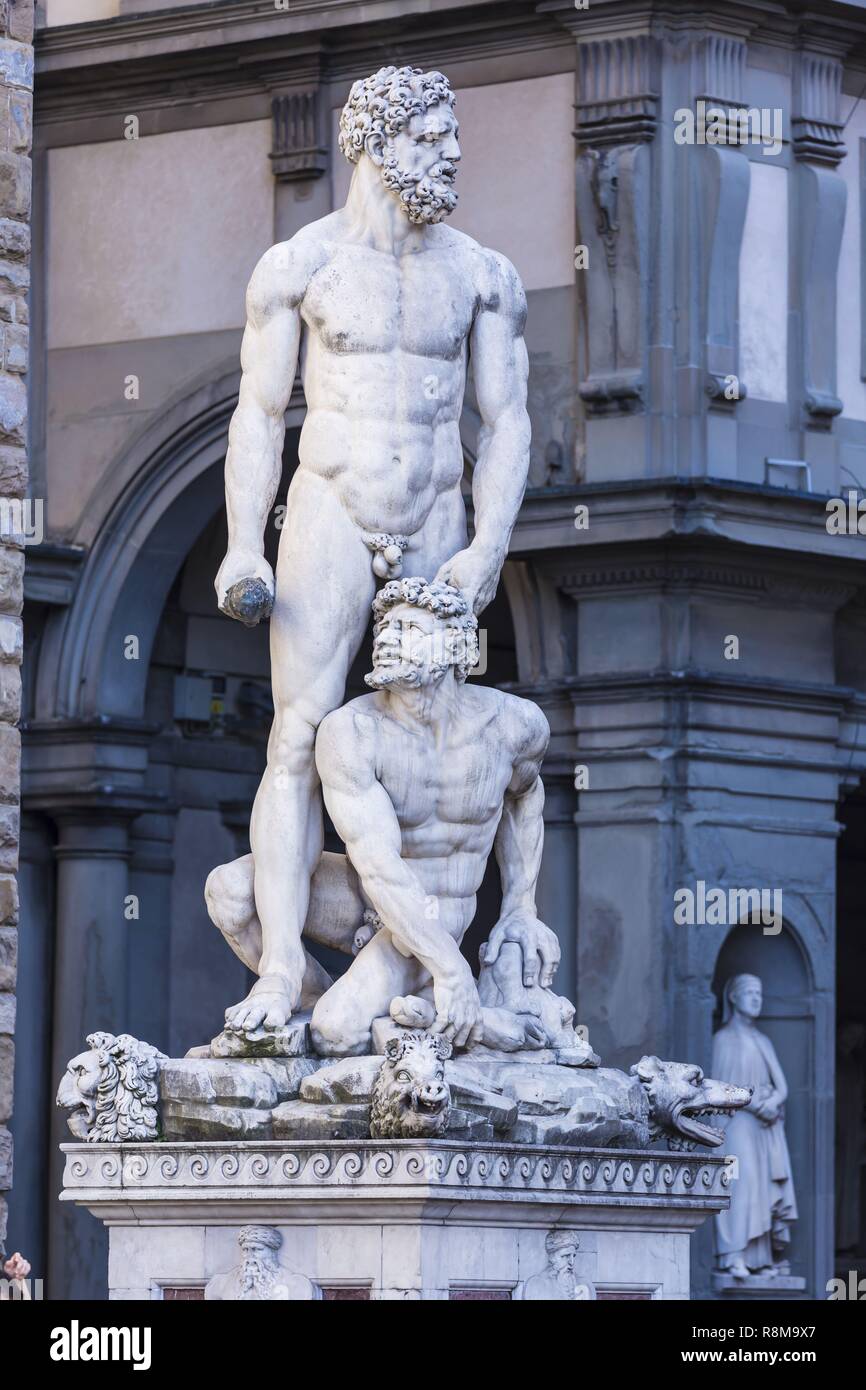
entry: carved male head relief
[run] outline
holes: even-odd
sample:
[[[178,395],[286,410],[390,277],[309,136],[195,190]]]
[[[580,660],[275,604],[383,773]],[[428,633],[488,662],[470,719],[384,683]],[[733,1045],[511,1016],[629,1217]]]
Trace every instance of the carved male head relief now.
[[[410,222],[420,225],[442,221],[454,208],[458,198],[453,186],[460,154],[457,122],[453,112],[454,94],[445,75],[408,66],[385,66],[368,78],[354,82],[340,118],[339,146],[348,160],[356,165],[364,154],[379,168],[383,182],[397,197]]]
[[[373,658],[374,670],[365,677],[366,684],[374,689],[396,686],[415,688],[437,681],[449,669],[453,667],[456,681],[463,682],[478,660],[477,621],[464,595],[458,590],[444,583],[413,577],[389,582],[379,591],[373,603],[374,625]]]
[[[239,1283],[243,1294],[252,1297],[267,1297],[278,1273],[278,1254],[283,1242],[282,1234],[273,1227],[249,1225],[242,1228],[238,1236],[238,1243],[242,1257],[239,1273]]]
[[[549,1263],[553,1270],[558,1273],[561,1271],[571,1273],[574,1268],[576,1256],[579,1249],[579,1237],[576,1232],[569,1230],[553,1230],[546,1236],[545,1247]]]

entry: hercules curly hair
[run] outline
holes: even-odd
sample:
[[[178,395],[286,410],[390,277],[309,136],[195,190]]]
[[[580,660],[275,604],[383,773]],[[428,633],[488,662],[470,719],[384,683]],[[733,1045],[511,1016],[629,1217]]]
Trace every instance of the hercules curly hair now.
[[[371,76],[354,82],[340,118],[339,145],[342,152],[351,163],[357,163],[370,137],[392,138],[404,128],[412,116],[422,114],[432,106],[444,103],[453,108],[455,98],[448,79],[438,71],[426,71],[412,66],[385,66]]]

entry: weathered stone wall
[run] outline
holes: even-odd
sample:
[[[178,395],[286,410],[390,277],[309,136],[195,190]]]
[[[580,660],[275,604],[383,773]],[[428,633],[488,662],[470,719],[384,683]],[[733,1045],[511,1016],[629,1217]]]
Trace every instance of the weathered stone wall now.
[[[29,282],[33,55],[33,0],[0,0],[0,509],[0,780],[0,1241],[6,1235],[6,1194],[12,1183],[12,1147],[8,1124],[12,1110],[13,1044],[17,942],[17,882],[20,770],[20,738],[17,726],[20,703],[21,617],[24,558],[20,502],[27,484],[26,438],[27,402],[25,378],[28,350],[28,315],[27,292]]]

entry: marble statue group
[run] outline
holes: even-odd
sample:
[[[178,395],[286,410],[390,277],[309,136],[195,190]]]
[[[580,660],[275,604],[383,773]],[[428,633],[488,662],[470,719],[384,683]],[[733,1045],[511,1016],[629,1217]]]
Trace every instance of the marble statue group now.
[[[445,1053],[470,1055],[498,1089],[501,1062],[593,1068],[599,1060],[573,1026],[574,1007],[551,989],[559,959],[558,938],[536,913],[536,892],[543,847],[542,763],[550,734],[536,704],[468,680],[477,659],[477,618],[494,595],[526,484],[529,456],[525,295],[515,269],[503,256],[444,224],[457,199],[454,183],[460,156],[454,94],[442,73],[388,66],[353,86],[340,121],[340,149],[355,168],[345,206],[265,254],[250,280],[239,403],[231,425],[226,470],[228,550],[215,582],[221,610],[250,624],[269,616],[275,712],[265,773],[251,814],[251,853],[212,871],[205,889],[210,915],[233,949],[258,977],[246,998],[230,1007],[212,1055],[237,1056],[295,1048],[294,1020],[309,1020],[309,1049],[319,1058],[381,1057],[402,1029],[441,1040],[438,1080],[412,1082],[410,1060],[425,1074],[435,1057],[416,1042],[396,1076],[406,1076],[413,1108],[442,1128]],[[640,1123],[667,1109],[676,1142],[720,1142],[697,1115],[741,1103],[736,1086],[714,1090],[697,1068],[682,1097],[676,1065],[644,1058],[638,1067]],[[307,406],[274,575],[264,558],[263,535],[280,476],[285,410],[299,361]],[[497,856],[502,890],[501,915],[482,951],[478,980],[461,949],[491,851]],[[472,481],[474,535],[468,539],[460,422],[469,358],[482,429]],[[343,705],[345,680],[368,624],[371,605],[375,626],[368,694]],[[353,957],[347,969],[332,983],[305,943],[326,944]],[[323,853],[323,804],[346,850]]]
[[[249,281],[239,401],[230,428],[226,473],[228,549],[216,579],[219,608],[248,626],[269,619],[274,713],[265,770],[251,814],[250,853],[212,870],[204,892],[212,921],[257,979],[245,998],[227,1007],[222,1033],[178,1063],[125,1035],[93,1034],[60,1085],[75,1136],[92,1141],[164,1138],[462,1138],[552,1145],[643,1148],[661,1137],[673,1148],[721,1145],[720,1113],[733,1115],[742,1170],[761,1174],[718,1224],[723,1263],[736,1276],[773,1265],[795,1208],[781,1118],[786,1085],[771,1044],[754,1026],[754,989],[740,976],[725,994],[732,1014],[717,1038],[711,1079],[694,1065],[644,1056],[627,1073],[602,1067],[567,1000],[553,991],[560,946],[535,905],[544,831],[541,770],[550,734],[545,716],[535,703],[470,680],[478,655],[478,619],[496,591],[527,480],[530,438],[524,288],[508,259],[444,223],[455,204],[460,151],[454,94],[442,73],[386,66],[353,86],[340,121],[340,148],[354,169],[346,205],[266,252]],[[242,1231],[240,1262],[209,1288],[208,1298],[269,1296],[288,1287],[277,1233],[252,1225]],[[307,405],[274,573],[264,557],[264,535],[280,479],[286,409],[299,363]],[[590,1285],[573,1274],[578,1240],[566,1231],[547,1241],[548,1267],[529,1283],[527,1297],[595,1297]],[[491,852],[500,868],[502,907],[475,971],[461,949]],[[470,360],[481,429],[472,480],[473,533],[468,535],[460,422]],[[374,635],[367,694],[343,704],[347,676],[373,613]],[[348,968],[333,981],[309,948],[317,943],[344,953]],[[322,850],[325,807],[345,852]],[[253,1077],[249,1059],[270,1059]]]
[[[442,73],[385,68],[354,85],[340,121],[340,148],[355,168],[346,205],[265,254],[249,282],[239,403],[230,427],[226,479],[229,548],[216,580],[220,608],[249,622],[268,613],[275,713],[266,767],[250,820],[254,898],[262,945],[257,981],[247,998],[227,1012],[227,1026],[239,1032],[282,1027],[299,1005],[307,966],[302,944],[313,876],[322,855],[321,765],[325,764],[342,821],[350,813],[345,803],[365,782],[364,754],[351,770],[343,761],[360,726],[367,755],[393,763],[390,797],[375,776],[365,788],[365,822],[383,849],[396,832],[395,813],[413,824],[413,848],[394,884],[385,865],[366,872],[363,891],[382,899],[385,932],[371,954],[385,957],[401,916],[399,947],[425,967],[435,984],[438,1028],[462,1041],[480,1025],[477,993],[457,948],[477,884],[473,879],[484,838],[502,808],[455,804],[455,783],[465,786],[467,702],[444,664],[417,651],[423,620],[407,610],[438,616],[444,603],[476,616],[495,592],[528,473],[530,430],[526,404],[525,296],[515,270],[504,257],[443,224],[456,202],[454,182],[460,155],[453,92]],[[377,682],[391,693],[374,708],[358,708],[330,723],[316,752],[317,729],[343,700],[347,672],[367,628],[377,578],[403,575],[436,587],[406,586],[400,612],[416,670],[384,669],[396,622],[380,610]],[[275,576],[263,556],[263,535],[280,479],[284,420],[299,357],[307,409],[288,497]],[[482,428],[473,484],[475,534],[468,544],[459,425],[469,352]],[[451,854],[461,863],[438,925],[420,926],[416,896]],[[408,749],[444,739],[446,774],[425,805],[419,795],[432,757],[415,762]],[[544,935],[525,910],[527,952]],[[358,977],[374,989],[372,965],[365,964]]]
[[[456,202],[454,181],[460,154],[453,92],[442,73],[387,67],[354,85],[340,122],[340,147],[355,168],[346,206],[266,253],[250,281],[240,401],[231,426],[225,479],[230,545],[215,582],[222,610],[249,623],[269,614],[275,711],[266,771],[253,808],[250,855],[213,872],[206,888],[211,917],[258,978],[246,999],[226,1010],[226,1030],[246,1038],[284,1029],[299,1008],[312,1004],[311,1038],[320,1056],[370,1052],[372,1022],[383,1014],[408,1027],[427,1027],[453,1043],[538,1047],[547,1041],[535,1013],[482,1003],[470,965],[459,949],[492,848],[504,883],[502,912],[485,954],[489,975],[507,943],[521,953],[520,987],[550,986],[559,956],[556,936],[535,914],[543,832],[540,766],[549,739],[546,719],[531,702],[465,681],[477,659],[477,617],[495,593],[527,477],[530,433],[526,402],[525,296],[516,271],[504,257],[443,224]],[[263,534],[280,476],[284,415],[299,357],[307,407],[274,576],[263,557]],[[473,476],[474,536],[468,543],[460,423],[469,354],[482,428]],[[342,707],[346,676],[368,624],[371,604],[376,621],[369,694]],[[355,953],[347,973],[331,985],[304,948],[303,937]],[[322,800],[346,848],[345,856],[323,854]]]

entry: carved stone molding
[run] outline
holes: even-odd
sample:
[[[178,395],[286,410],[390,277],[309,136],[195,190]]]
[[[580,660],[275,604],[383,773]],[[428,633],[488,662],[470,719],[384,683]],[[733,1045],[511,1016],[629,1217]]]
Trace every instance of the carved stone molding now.
[[[688,590],[704,587],[734,589],[758,595],[766,591],[766,577],[758,572],[749,572],[736,565],[687,560],[660,560],[656,561],[611,563],[564,574],[557,578],[558,587],[565,593],[573,597],[594,589],[639,588],[682,588]]]
[[[739,378],[739,261],[750,189],[750,163],[738,150],[721,147],[707,147],[695,152],[697,191],[704,230],[699,253],[702,285],[701,303],[702,327],[706,365],[705,392],[713,406],[733,410],[747,394],[746,384]]]
[[[696,98],[727,107],[740,105],[743,95],[743,81],[746,65],[747,45],[744,39],[730,34],[712,33],[707,35],[703,41],[700,57],[701,70],[698,84],[701,89],[695,93]]]
[[[599,146],[648,142],[653,139],[656,131],[658,98],[655,71],[655,41],[649,33],[620,35],[577,42],[577,66],[576,137],[581,144]]]
[[[294,182],[321,178],[328,170],[328,151],[320,136],[319,89],[311,88],[274,96],[272,103],[272,122],[273,144],[270,156],[273,172],[278,182]]]
[[[129,1143],[110,1145],[63,1144],[66,1159],[62,1200],[84,1202],[160,1199],[288,1197],[321,1195],[325,1200],[339,1188],[348,1194],[388,1198],[436,1196],[554,1196],[564,1201],[591,1202],[627,1197],[639,1199],[642,1206],[717,1206],[726,1199],[732,1172],[725,1158],[630,1150],[565,1150],[512,1144],[465,1144],[444,1140],[334,1141],[301,1143]]]
[[[636,411],[644,407],[648,269],[645,230],[649,216],[649,153],[644,144],[609,144],[583,150],[578,153],[576,173],[576,200],[578,239],[588,250],[589,273],[579,276],[578,290],[586,316],[587,331],[578,392],[589,414],[601,415]]]
[[[837,273],[846,210],[847,190],[844,180],[828,166],[834,161],[802,157],[796,171],[795,187],[798,243],[796,253],[793,309],[799,313],[798,372],[804,420],[814,428],[828,430],[835,416],[842,412],[843,403],[837,394]]]
[[[755,598],[763,597],[788,607],[801,605],[809,608],[836,611],[851,601],[858,592],[856,585],[749,570],[739,564],[683,558],[600,564],[556,576],[557,587],[572,598],[599,589],[640,588],[695,591],[705,589],[736,591]]]
[[[835,612],[849,603],[856,597],[859,591],[856,585],[830,581],[822,582],[817,579],[802,579],[791,576],[777,576],[769,575],[766,579],[766,589],[771,596],[781,601],[787,606],[806,606],[812,609],[818,609]]]
[[[847,153],[843,140],[844,126],[841,117],[841,89],[843,66],[840,58],[813,52],[799,52],[795,69],[794,98],[792,105],[792,143],[795,157],[799,160],[835,167]]]
[[[593,375],[580,382],[578,390],[581,399],[585,402],[591,413],[603,414],[615,411],[627,411],[638,408],[643,404],[644,380],[641,372],[608,375]]]
[[[830,420],[835,416],[841,413],[844,407],[843,401],[833,393],[816,391],[812,390],[806,393],[804,404],[807,412],[812,416],[820,420]]]
[[[705,380],[705,392],[709,399],[716,405],[733,407],[748,395],[745,383],[737,381],[737,395],[731,395],[730,392],[728,376],[717,373],[708,373]]]

